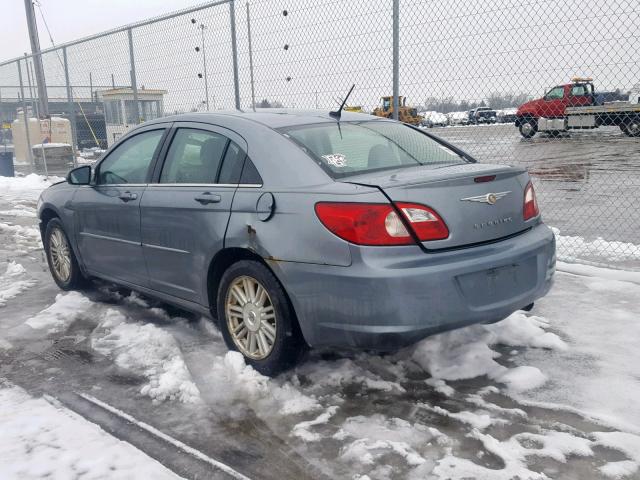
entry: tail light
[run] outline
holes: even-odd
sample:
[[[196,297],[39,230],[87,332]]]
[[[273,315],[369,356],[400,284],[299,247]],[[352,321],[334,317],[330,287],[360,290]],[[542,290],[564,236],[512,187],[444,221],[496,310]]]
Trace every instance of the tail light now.
[[[536,196],[535,191],[533,185],[530,180],[525,189],[524,198],[523,212],[523,216],[525,221],[537,217],[539,214],[539,210]]]
[[[432,209],[424,205],[401,202],[395,204],[396,209],[390,204],[358,203],[340,203],[320,202],[315,205],[316,214],[325,227],[337,236],[354,244],[382,246],[395,245],[408,245],[414,243],[414,239],[406,227],[407,223],[419,241],[438,240],[449,237],[448,228],[440,216]],[[404,217],[405,222],[399,217],[398,210]]]

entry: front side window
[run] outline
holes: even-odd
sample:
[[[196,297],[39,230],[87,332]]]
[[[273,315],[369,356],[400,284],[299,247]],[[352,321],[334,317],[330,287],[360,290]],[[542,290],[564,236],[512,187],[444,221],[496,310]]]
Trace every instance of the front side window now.
[[[223,155],[226,150],[228,139],[224,136],[216,133],[201,130],[184,128],[177,131],[170,146],[160,178],[160,183],[181,183],[204,184],[215,184]]]
[[[562,86],[557,86],[552,89],[545,95],[545,99],[550,100],[558,99],[562,99],[564,95],[564,87]]]
[[[144,132],[136,135],[126,140],[121,144],[102,161],[98,168],[98,174],[97,178],[98,184],[133,184],[146,183],[149,168],[165,130],[163,129]]]
[[[293,140],[315,159],[318,164],[333,178],[339,178],[379,170],[427,165],[458,164],[467,162],[461,156],[425,134],[406,125],[393,122],[367,121],[363,122],[350,122],[308,125],[300,127],[291,127],[280,130],[284,135]]]

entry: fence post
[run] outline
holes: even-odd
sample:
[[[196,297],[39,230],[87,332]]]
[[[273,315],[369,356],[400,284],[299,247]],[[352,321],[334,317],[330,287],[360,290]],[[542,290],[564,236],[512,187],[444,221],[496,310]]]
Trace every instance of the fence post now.
[[[246,4],[247,16],[247,30],[248,38],[249,60],[250,74],[251,92],[252,108],[255,113],[255,109],[256,111],[255,98],[254,76],[253,63],[252,40],[251,34],[250,17],[250,6],[248,0]],[[317,98],[316,103],[317,105]]]
[[[393,0],[393,54],[393,118],[398,121],[399,107],[399,0]]]
[[[136,124],[140,123],[141,116],[139,103],[138,96],[138,91],[136,75],[135,64],[133,41],[132,33],[132,29],[128,27],[127,31],[129,44],[130,68],[130,75],[135,107],[135,116],[136,114],[135,122]],[[124,116],[126,121],[127,112],[125,107]]]
[[[20,86],[20,94],[23,112],[23,115],[25,127],[26,148],[27,152],[27,157],[32,168],[32,172],[34,172],[35,168],[33,156],[31,148],[31,143],[29,129],[29,123],[27,113],[27,106],[24,97],[24,88],[20,61],[19,58],[16,62],[18,70],[18,74]]]
[[[67,99],[67,108],[71,127],[72,137],[72,144],[73,164],[75,168],[77,165],[77,154],[76,150],[77,146],[77,134],[76,117],[74,109],[72,88],[70,82],[68,66],[67,47],[62,47],[65,79]]]
[[[32,86],[31,75],[30,71],[31,71],[28,59],[29,58],[27,54],[25,52],[24,57],[25,55],[25,61],[28,85],[29,96],[32,109],[32,111],[37,111],[36,106],[36,104],[34,100],[34,94]],[[35,80],[35,74],[34,76],[34,82]]]
[[[229,3],[230,21],[233,64],[234,88],[235,104],[235,108],[239,110],[240,108],[239,82],[238,71],[238,60],[236,32],[235,7],[234,0],[230,0]]]

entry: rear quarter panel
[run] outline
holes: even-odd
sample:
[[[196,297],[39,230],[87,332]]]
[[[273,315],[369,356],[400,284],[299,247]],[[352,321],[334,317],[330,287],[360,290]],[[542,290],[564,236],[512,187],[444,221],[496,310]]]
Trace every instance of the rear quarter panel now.
[[[368,202],[387,203],[386,199],[377,189],[346,184],[330,183],[318,186],[294,188],[278,188],[270,189],[266,183],[262,188],[239,188],[233,202],[232,214],[229,223],[224,247],[238,247],[250,249],[267,260],[311,263],[341,266],[349,266],[352,262],[348,243],[328,231],[316,216],[314,208],[316,203],[322,201],[351,202]],[[259,220],[256,207],[258,200],[265,193],[271,193],[275,201],[274,215],[266,221]]]

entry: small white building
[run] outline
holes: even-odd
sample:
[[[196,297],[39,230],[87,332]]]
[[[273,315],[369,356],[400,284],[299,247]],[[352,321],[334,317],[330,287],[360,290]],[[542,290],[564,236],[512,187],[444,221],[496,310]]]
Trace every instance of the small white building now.
[[[158,89],[147,89],[143,87],[138,90],[138,108],[136,108],[133,89],[127,87],[101,91],[97,94],[104,104],[107,143],[109,147],[130,129],[143,122],[163,116],[163,98],[167,91]]]

